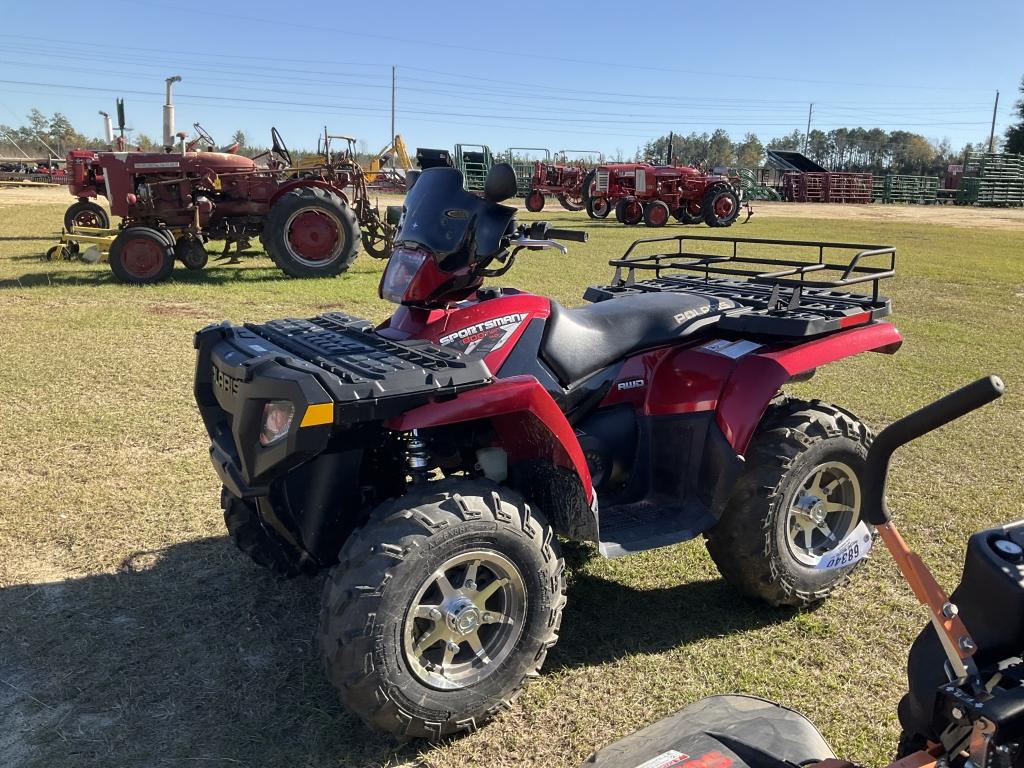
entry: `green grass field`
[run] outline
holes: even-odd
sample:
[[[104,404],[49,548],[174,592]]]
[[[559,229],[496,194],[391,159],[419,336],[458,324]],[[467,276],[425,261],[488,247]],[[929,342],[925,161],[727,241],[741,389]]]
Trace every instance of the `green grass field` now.
[[[114,284],[105,265],[41,262],[68,200],[54,195],[53,201],[17,205],[0,198],[0,760],[3,766],[384,766],[575,766],[590,752],[707,694],[740,690],[777,700],[809,714],[841,755],[873,766],[887,763],[897,739],[895,705],[904,688],[904,653],[925,619],[882,549],[839,594],[817,610],[800,613],[769,609],[742,599],[720,580],[699,541],[612,562],[594,558],[572,568],[561,642],[548,657],[545,673],[506,713],[477,733],[442,745],[399,744],[370,733],[344,712],[322,676],[313,640],[320,581],[276,582],[237,553],[224,534],[216,478],[207,460],[207,440],[192,399],[193,331],[209,322],[309,315],[336,308],[378,320],[390,310],[375,294],[383,263],[363,257],[341,278],[319,281],[286,280],[264,257],[194,273],[176,270],[173,282],[141,289]],[[906,448],[896,461],[889,499],[904,533],[950,589],[956,581],[969,532],[1024,515],[1020,481],[1024,467],[1024,231],[973,226],[842,218],[773,217],[770,206],[733,234],[875,242],[897,245],[899,275],[888,287],[906,343],[896,356],[868,354],[827,367],[797,391],[843,404],[877,428],[962,383],[991,371],[1004,376],[1010,392],[1002,401]],[[584,288],[611,275],[605,261],[645,232],[556,210],[544,212],[560,226],[587,226],[592,239],[563,257],[551,252],[529,254],[501,281],[577,304]]]

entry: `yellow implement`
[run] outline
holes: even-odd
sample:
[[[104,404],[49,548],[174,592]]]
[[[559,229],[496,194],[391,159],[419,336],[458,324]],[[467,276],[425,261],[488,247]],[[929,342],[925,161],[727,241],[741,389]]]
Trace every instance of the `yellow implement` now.
[[[68,260],[80,259],[90,263],[95,263],[104,260],[111,244],[118,233],[118,229],[99,228],[75,226],[69,230],[62,228],[60,242],[50,247],[46,252],[44,258],[49,261]]]

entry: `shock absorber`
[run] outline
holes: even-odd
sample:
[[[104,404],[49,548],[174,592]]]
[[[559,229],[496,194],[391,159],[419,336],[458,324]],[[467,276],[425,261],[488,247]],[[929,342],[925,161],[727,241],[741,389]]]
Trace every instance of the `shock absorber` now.
[[[426,442],[421,438],[417,429],[413,429],[406,437],[406,458],[408,470],[414,484],[426,482],[429,474],[429,461],[430,457]]]

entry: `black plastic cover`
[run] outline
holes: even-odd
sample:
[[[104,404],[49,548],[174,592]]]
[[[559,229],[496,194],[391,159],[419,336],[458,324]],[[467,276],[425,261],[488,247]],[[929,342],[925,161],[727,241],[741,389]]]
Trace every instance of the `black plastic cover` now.
[[[482,199],[464,190],[462,173],[455,168],[439,168],[425,169],[405,198],[405,211],[401,226],[395,236],[395,243],[419,246],[433,253],[442,269],[451,270],[472,261],[496,255],[501,249],[501,240],[518,209]],[[446,258],[457,254],[459,258],[452,260]]]
[[[601,750],[584,762],[583,766],[597,766],[601,768],[766,768],[786,768],[836,757],[812,723],[799,713],[763,699],[738,695],[723,695],[705,698],[668,717]]]

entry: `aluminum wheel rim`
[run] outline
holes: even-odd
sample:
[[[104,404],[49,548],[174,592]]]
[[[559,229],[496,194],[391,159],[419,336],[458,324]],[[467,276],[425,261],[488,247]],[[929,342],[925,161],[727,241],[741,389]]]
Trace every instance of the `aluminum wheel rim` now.
[[[860,521],[861,491],[857,476],[850,466],[842,462],[826,462],[818,465],[805,475],[787,509],[786,526],[786,538],[791,553],[802,565],[815,566],[851,532]]]
[[[431,574],[412,601],[405,618],[403,630],[403,650],[411,671],[424,684],[440,690],[456,690],[472,686],[492,674],[514,650],[523,631],[527,608],[526,586],[518,569],[506,556],[492,550],[475,550],[452,557]]]
[[[289,252],[296,261],[306,266],[315,267],[322,267],[334,261],[341,253],[345,245],[344,231],[339,219],[330,212],[319,208],[310,207],[300,209],[291,214],[284,225],[284,241]],[[299,247],[293,239],[300,239],[300,233],[308,242],[310,238],[317,240],[329,230],[316,225],[324,222],[318,222],[316,218],[305,219],[313,214],[328,220],[333,228],[334,247],[329,250],[320,248],[318,243],[313,245],[316,255],[308,256],[298,249]],[[301,233],[294,231],[294,226],[301,218],[306,227]]]

